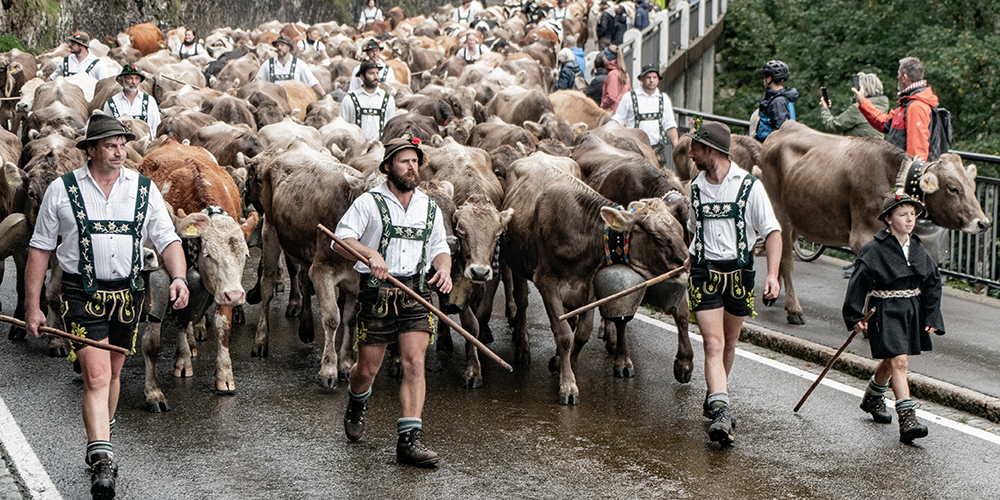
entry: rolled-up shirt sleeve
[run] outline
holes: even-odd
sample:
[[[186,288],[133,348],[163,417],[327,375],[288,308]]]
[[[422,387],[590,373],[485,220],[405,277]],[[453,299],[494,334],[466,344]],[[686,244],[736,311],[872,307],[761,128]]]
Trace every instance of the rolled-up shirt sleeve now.
[[[364,193],[348,209],[338,223],[334,233],[338,238],[343,239],[352,238],[360,241],[367,225],[367,221],[371,219],[365,198],[372,198],[371,193]],[[332,249],[333,243],[330,244]],[[374,199],[371,203],[374,204]]]
[[[760,238],[765,238],[773,231],[780,231],[780,225],[776,218],[771,204],[762,183],[758,181],[754,183],[749,196],[749,205],[747,213],[747,221]]]
[[[162,194],[152,182],[150,185],[150,196],[147,208],[147,221],[144,227],[145,236],[153,243],[157,251],[162,253],[169,244],[180,239],[176,232],[173,222],[164,202]]]
[[[65,198],[65,189],[61,180],[57,179],[49,185],[43,197],[36,220],[34,231],[28,245],[41,250],[50,251],[56,249],[60,228],[57,214],[60,198]]]

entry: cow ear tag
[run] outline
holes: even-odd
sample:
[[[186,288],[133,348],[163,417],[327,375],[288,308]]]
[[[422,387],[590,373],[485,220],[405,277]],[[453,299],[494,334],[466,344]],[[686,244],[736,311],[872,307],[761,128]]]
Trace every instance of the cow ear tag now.
[[[193,224],[189,226],[188,227],[185,232],[187,236],[194,237],[198,236],[198,231],[196,227]]]

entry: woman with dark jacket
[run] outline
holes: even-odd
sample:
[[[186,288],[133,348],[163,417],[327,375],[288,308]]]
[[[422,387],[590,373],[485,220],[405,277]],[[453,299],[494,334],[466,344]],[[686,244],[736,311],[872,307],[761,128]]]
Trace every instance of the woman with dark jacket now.
[[[561,66],[560,71],[556,85],[556,90],[563,90],[565,89],[574,90],[577,76],[582,76],[582,72],[575,59],[575,55],[571,49],[567,48],[562,48],[557,55],[557,59]]]
[[[612,37],[612,44],[621,46],[625,32],[629,29],[629,23],[626,11],[622,5],[617,8],[614,27],[614,34]]]
[[[593,62],[595,70],[595,74],[584,91],[585,96],[586,95],[599,105],[601,104],[603,86],[608,73],[605,60],[601,54],[597,54]]]

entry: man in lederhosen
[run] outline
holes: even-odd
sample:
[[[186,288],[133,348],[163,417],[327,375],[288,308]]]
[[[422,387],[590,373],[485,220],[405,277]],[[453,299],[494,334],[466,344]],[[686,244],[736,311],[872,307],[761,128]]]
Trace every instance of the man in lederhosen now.
[[[89,35],[81,30],[72,34],[67,41],[72,55],[66,56],[58,63],[55,71],[46,77],[46,81],[50,81],[60,77],[70,76],[82,71],[89,74],[98,81],[111,76],[104,65],[99,60],[97,56],[89,52]]]
[[[121,72],[116,79],[122,87],[122,91],[107,99],[102,112],[115,118],[125,115],[144,121],[149,125],[151,138],[155,138],[161,118],[156,99],[145,92],[138,91],[138,85],[146,79],[133,63],[123,66]]]
[[[364,82],[362,88],[350,92],[343,98],[339,112],[340,116],[349,123],[353,123],[361,127],[366,141],[373,139],[380,139],[386,122],[395,117],[395,105],[394,98],[378,86],[379,80],[379,68],[376,62],[367,58],[360,66],[359,70]]]
[[[703,408],[704,415],[713,420],[708,430],[710,440],[727,445],[733,443],[735,422],[730,413],[730,403],[727,384],[743,319],[754,314],[754,295],[753,246],[758,235],[764,238],[767,258],[767,275],[764,288],[764,303],[774,300],[779,295],[778,272],[782,246],[780,228],[762,184],[730,159],[731,136],[728,127],[718,122],[705,122],[701,128],[686,135],[693,138],[689,154],[700,171],[691,184],[691,205],[687,227],[693,237],[689,247],[690,256],[685,265],[690,271],[689,302],[703,337],[707,393]]]
[[[309,70],[306,63],[291,55],[292,45],[291,40],[283,34],[271,43],[277,50],[277,55],[264,62],[259,69],[255,79],[263,79],[275,83],[288,80],[297,80],[307,84],[316,92],[317,96],[321,97],[326,93],[317,79]]]
[[[59,312],[63,329],[77,336],[135,351],[139,308],[142,303],[144,284],[140,275],[142,244],[148,238],[164,258],[166,268],[173,278],[168,294],[176,310],[187,306],[186,265],[182,248],[160,192],[150,179],[122,167],[126,156],[125,143],[135,138],[118,120],[107,115],[99,114],[90,117],[85,138],[77,143],[77,148],[86,150],[90,159],[88,164],[57,179],[48,186],[40,206],[34,233],[30,241],[25,283],[27,331],[37,338],[40,334],[38,328],[46,324],[46,317],[40,308],[40,296],[51,252],[55,250],[58,263],[63,273]],[[71,342],[71,358],[79,361],[84,384],[83,415],[88,440],[86,462],[91,467],[93,499],[113,499],[117,468],[110,439],[120,388],[119,376],[125,355]]]
[[[366,58],[374,62],[378,68],[378,78],[376,84],[387,82],[395,82],[396,80],[393,70],[388,65],[381,61],[381,43],[376,39],[372,38],[367,41],[363,48]],[[350,80],[348,92],[352,92],[356,90],[360,89],[364,86],[362,69],[360,64],[355,70]]]
[[[431,284],[446,294],[453,288],[450,276],[451,260],[440,210],[433,201],[416,188],[420,181],[418,170],[424,161],[418,138],[399,138],[387,141],[384,159],[378,169],[388,177],[387,181],[355,200],[338,224],[336,235],[370,261],[370,267],[357,263],[354,268],[361,273],[357,338],[358,360],[349,374],[349,400],[344,419],[346,437],[352,442],[360,439],[364,430],[364,418],[373,381],[382,363],[387,344],[397,341],[401,353],[403,378],[400,391],[402,415],[397,421],[397,462],[429,468],[437,464],[438,455],[421,444],[418,438],[422,432],[421,415],[425,397],[424,360],[427,346],[432,340],[434,318],[426,308],[386,280],[390,274],[429,300]],[[334,249],[344,257],[355,260],[346,250],[334,244]],[[434,275],[425,282],[425,275],[433,264]]]
[[[644,65],[638,78],[643,89],[634,89],[623,96],[613,117],[616,122],[628,128],[638,128],[647,134],[660,166],[666,165],[665,139],[669,139],[671,146],[676,147],[678,139],[677,125],[674,116],[671,100],[666,94],[659,92],[660,74],[657,65]]]

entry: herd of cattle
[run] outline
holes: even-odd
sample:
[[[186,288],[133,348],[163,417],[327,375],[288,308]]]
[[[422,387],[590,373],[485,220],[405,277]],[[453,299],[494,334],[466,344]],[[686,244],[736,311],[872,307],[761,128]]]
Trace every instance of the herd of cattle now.
[[[454,58],[460,28],[450,24],[449,5],[433,15],[405,19],[398,7],[360,33],[336,22],[318,24],[330,59],[310,49],[299,53],[328,93],[321,99],[304,83],[252,81],[260,64],[275,53],[270,43],[282,32],[297,42],[308,26],[269,22],[250,32],[227,28],[215,30],[203,39],[208,53],[180,60],[168,49],[182,39],[183,27],[164,34],[152,24],[137,25],[112,40],[114,49],[93,41],[91,47],[113,74],[130,62],[150,76],[141,87],[158,100],[163,118],[156,132],[131,119],[137,139],[128,144],[127,166],[151,178],[164,194],[186,247],[192,303],[181,313],[167,309],[165,274],[156,272],[156,256],[146,259],[147,303],[142,349],[146,362],[146,403],[152,412],[169,409],[155,378],[161,320],[175,321],[178,332],[174,376],[191,377],[195,341],[206,338],[204,319],[217,337],[216,390],[231,394],[236,388],[228,349],[231,324],[243,321],[243,303],[263,303],[251,355],[268,356],[269,308],[280,279],[282,254],[291,280],[286,316],[300,316],[299,336],[305,343],[314,340],[312,294],[318,299],[324,340],[319,379],[331,389],[350,369],[359,278],[350,263],[332,251],[318,224],[333,228],[355,198],[384,179],[377,171],[385,141],[409,131],[424,140],[423,190],[436,199],[444,214],[452,252],[455,289],[441,300],[469,332],[488,340],[493,298],[503,279],[516,364],[529,364],[531,350],[526,325],[527,281],[532,281],[543,299],[557,349],[549,367],[560,373],[559,402],[567,405],[580,401],[572,366],[593,330],[593,311],[565,321],[558,316],[594,300],[593,277],[605,262],[604,227],[612,225],[629,233],[629,265],[647,279],[674,269],[686,260],[685,229],[689,204],[686,182],[698,171],[686,156],[689,140],[683,139],[673,155],[678,174],[660,168],[644,132],[622,127],[582,93],[570,90],[551,92],[556,73],[555,56],[564,35],[574,34],[582,45],[597,18],[592,3],[571,2],[570,15],[560,26],[512,8],[492,7],[481,12],[468,35],[505,42],[473,64]],[[859,247],[875,233],[879,199],[913,160],[882,141],[833,137],[790,122],[761,145],[746,137],[733,137],[734,160],[747,170],[757,166],[784,229],[783,278],[790,322],[803,316],[791,283],[791,244],[798,233],[820,243]],[[85,164],[85,154],[74,147],[90,115],[121,88],[113,78],[97,81],[83,73],[45,83],[35,74],[51,74],[58,59],[70,53],[65,45],[37,57],[16,50],[0,55],[0,80],[5,80],[4,101],[0,134],[0,258],[13,255],[18,267],[18,316],[23,317],[23,271],[27,244],[42,196],[50,181]],[[399,81],[383,83],[400,108],[379,140],[365,141],[359,127],[338,117],[339,104],[364,43],[373,36],[383,41],[384,57]],[[930,218],[944,227],[979,232],[989,223],[975,199],[975,167],[949,154],[930,164],[919,179]],[[680,277],[669,307],[679,329],[674,378],[686,384],[693,370],[684,279]],[[635,374],[624,333],[608,327],[604,337],[618,376]],[[257,285],[247,292],[240,281],[257,228],[262,248]],[[463,385],[472,388],[484,383],[476,348],[467,344]],[[50,307],[57,292],[57,265],[47,291]],[[65,354],[66,345],[50,341],[52,355]],[[439,349],[452,346],[448,332],[441,332]]]

